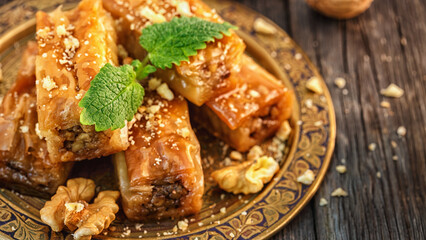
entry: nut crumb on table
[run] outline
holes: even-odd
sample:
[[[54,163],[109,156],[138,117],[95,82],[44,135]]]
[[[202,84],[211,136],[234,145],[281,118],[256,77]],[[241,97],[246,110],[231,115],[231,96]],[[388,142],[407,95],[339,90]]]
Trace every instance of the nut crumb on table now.
[[[335,79],[334,82],[334,83],[338,88],[343,89],[346,85],[346,80],[343,78],[339,77]]]
[[[348,193],[346,191],[339,187],[340,188],[335,189],[331,194],[332,197],[344,197],[348,196]]]
[[[328,203],[327,199],[323,198],[321,198],[319,202],[319,206],[324,206],[328,205]]]
[[[391,83],[387,88],[383,89],[380,90],[381,95],[388,97],[399,98],[404,95],[404,90],[400,88],[400,87],[393,83]]]
[[[380,104],[381,107],[386,108],[390,108],[390,106],[391,106],[389,102],[385,101],[382,101]]]
[[[336,171],[340,173],[341,174],[342,174],[346,173],[347,169],[345,165],[337,165],[336,167]]]
[[[371,151],[375,151],[375,150],[377,146],[377,144],[375,143],[371,143],[368,145],[368,149]]]
[[[399,128],[398,126],[397,132],[398,136],[402,137],[406,135],[407,131],[405,127],[404,126],[400,126]]]

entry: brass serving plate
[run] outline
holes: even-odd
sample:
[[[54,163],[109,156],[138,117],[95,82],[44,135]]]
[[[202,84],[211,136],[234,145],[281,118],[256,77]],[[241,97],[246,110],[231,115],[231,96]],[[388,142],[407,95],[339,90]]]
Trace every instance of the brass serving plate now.
[[[238,33],[248,44],[248,53],[285,83],[288,87],[293,89],[297,98],[292,122],[293,132],[281,159],[281,169],[267,186],[260,193],[246,196],[227,194],[214,187],[208,177],[211,170],[216,168],[227,152],[221,142],[213,138],[202,129],[196,129],[203,149],[202,153],[205,164],[209,164],[208,156],[216,162],[206,170],[206,191],[202,210],[198,215],[187,217],[190,223],[187,231],[169,235],[177,220],[145,223],[141,228],[130,222],[120,213],[110,229],[93,239],[129,239],[133,238],[164,239],[172,238],[187,239],[263,239],[271,236],[288,223],[308,203],[319,187],[327,170],[334,148],[336,129],[335,116],[332,101],[326,85],[318,71],[303,52],[285,32],[269,20],[257,13],[237,3],[218,0],[205,0],[208,4],[215,8],[226,20],[239,27]],[[4,79],[0,84],[0,94],[4,94],[15,78],[25,43],[34,38],[35,22],[32,18],[37,10],[52,10],[62,1],[65,9],[75,6],[76,0],[60,1],[15,1],[0,8],[0,15],[14,11],[24,11],[29,20],[15,27],[13,22],[8,22],[3,19],[0,26],[0,33],[4,33],[0,39],[0,58]],[[70,234],[66,232],[58,233],[52,232],[49,227],[40,221],[39,210],[46,200],[23,195],[0,188],[0,239],[64,239]],[[74,171],[73,176],[91,177],[104,189],[112,189],[117,187],[110,181],[113,177],[109,158],[78,163],[77,165],[96,165],[95,172]],[[263,18],[277,28],[278,32],[273,35],[264,35],[256,33],[253,29],[253,23],[256,18]],[[320,78],[324,90],[324,94],[314,94],[305,88],[306,81],[313,76]],[[312,169],[317,177],[309,187],[296,182],[297,177],[307,169]],[[305,107],[306,99],[312,99],[312,107]],[[127,227],[131,230],[129,234],[122,234]],[[220,211],[221,207],[226,207],[226,214]]]

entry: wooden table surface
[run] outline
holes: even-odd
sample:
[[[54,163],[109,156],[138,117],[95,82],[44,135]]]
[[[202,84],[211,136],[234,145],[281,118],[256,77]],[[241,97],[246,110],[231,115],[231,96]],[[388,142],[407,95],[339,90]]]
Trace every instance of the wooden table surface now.
[[[285,30],[300,45],[322,73],[331,93],[336,111],[337,127],[336,147],[330,168],[322,185],[313,199],[294,220],[271,239],[426,239],[426,41],[426,0],[389,0],[375,1],[367,12],[356,18],[344,21],[329,19],[311,10],[303,0],[237,0],[273,20]],[[380,90],[386,87],[392,82],[404,89],[405,93],[401,98],[393,99],[380,96]],[[344,198],[330,198],[331,191],[339,187],[345,189],[350,196]],[[333,82],[338,76],[347,80],[346,90],[337,88]],[[338,173],[334,168],[344,162],[348,171],[344,174]],[[397,128],[403,125],[408,131],[403,137],[397,135]],[[319,203],[320,198],[327,198],[328,205],[321,207]],[[384,100],[390,102],[390,108],[384,108],[379,105]],[[367,147],[374,142],[377,147],[373,152]],[[0,0],[0,6],[9,1]],[[0,16],[0,22],[9,20]]]
[[[375,1],[367,12],[354,19],[343,21],[327,18],[311,10],[303,0],[238,0],[271,19],[283,28],[305,51],[321,72],[331,92],[336,113],[337,127],[337,134],[335,151],[329,170],[321,187],[313,199],[296,218],[272,239],[426,239],[426,29],[426,0],[389,0]],[[385,88],[393,82],[405,90],[405,94],[399,99],[390,99],[380,95],[380,89]],[[345,198],[333,198],[329,195],[336,187],[341,187],[347,191],[349,196]],[[338,77],[343,77],[348,82],[344,90],[335,87],[334,80]],[[346,161],[347,173],[339,174],[334,168]],[[407,130],[406,137],[399,137],[396,130],[403,125]],[[329,202],[327,206],[319,207],[319,198],[326,198]],[[388,110],[380,106],[382,100],[388,101],[391,106]],[[368,145],[374,142],[377,146],[374,151],[370,151]],[[392,141],[397,145],[392,147]],[[398,159],[393,161],[395,155]]]

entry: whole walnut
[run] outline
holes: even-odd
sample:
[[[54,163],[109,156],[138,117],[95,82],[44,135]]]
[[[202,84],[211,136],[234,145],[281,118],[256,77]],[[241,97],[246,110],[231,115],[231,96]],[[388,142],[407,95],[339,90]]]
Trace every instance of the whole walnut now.
[[[220,188],[228,192],[233,192],[231,193],[237,194],[241,193],[246,194],[256,193],[262,190],[265,184],[269,182],[277,171],[279,170],[279,165],[272,157],[263,156],[255,160],[242,162],[240,164],[227,167],[214,171],[211,175],[214,181],[217,182]]]
[[[95,184],[92,179],[78,178],[74,179],[69,179],[66,186],[60,186],[57,190],[56,194],[50,200],[46,202],[44,207],[40,211],[41,220],[48,225],[56,232],[62,231],[65,226],[70,230],[74,232],[72,236],[76,240],[90,240],[92,235],[96,235],[109,227],[120,207],[115,203],[121,194],[117,191],[100,191],[92,204],[88,204],[95,195]]]
[[[373,1],[374,0],[305,0],[312,8],[325,15],[329,17],[340,19],[347,19],[355,17],[359,15],[368,9]]]

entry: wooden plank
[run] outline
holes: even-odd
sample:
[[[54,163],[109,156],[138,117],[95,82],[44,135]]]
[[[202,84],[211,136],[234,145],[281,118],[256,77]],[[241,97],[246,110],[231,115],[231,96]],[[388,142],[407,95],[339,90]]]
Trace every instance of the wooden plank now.
[[[310,10],[303,1],[255,1],[246,0],[240,1],[272,19],[285,29],[304,50],[321,71],[331,92],[335,105],[338,131],[335,154],[329,171],[322,186],[313,200],[300,214],[295,220],[271,239],[286,239],[313,238],[312,231],[315,231],[315,239],[425,239],[426,209],[425,205],[426,179],[425,154],[426,118],[426,94],[425,90],[426,74],[426,43],[424,39],[426,35],[425,1],[375,1],[369,11],[357,18],[346,21],[339,21],[326,18]],[[405,89],[406,93],[401,99],[386,99],[378,93],[390,83],[395,83]],[[336,187],[342,187],[349,192],[349,197],[344,199],[329,198],[330,194]],[[344,77],[347,81],[347,95],[333,85],[335,77]],[[336,165],[341,164],[341,159],[345,159],[348,172],[342,176],[334,170]],[[395,130],[400,126],[405,126],[408,132],[406,137],[398,137]],[[318,207],[320,197],[326,197],[329,201],[328,206]],[[391,109],[385,109],[379,106],[383,99],[391,103]],[[367,148],[371,142],[378,145],[374,152]],[[395,141],[398,147],[392,147],[391,141]],[[396,155],[400,159],[396,161],[391,159]],[[381,173],[381,178],[376,177],[377,172]],[[282,12],[276,10],[285,8]]]

